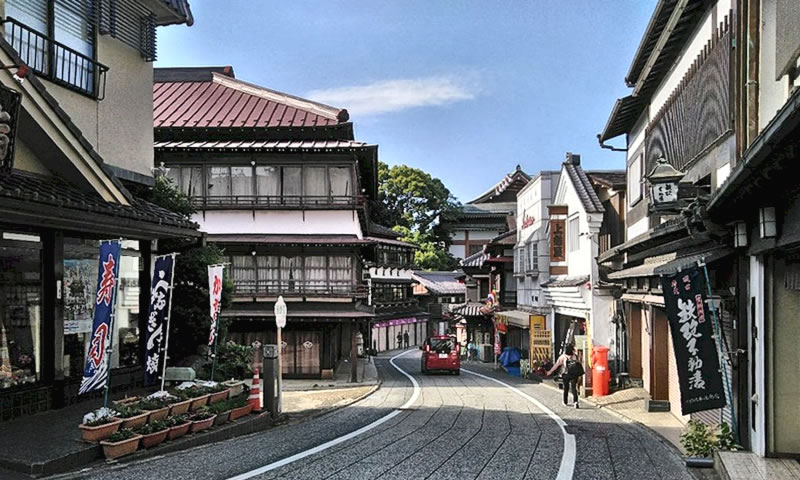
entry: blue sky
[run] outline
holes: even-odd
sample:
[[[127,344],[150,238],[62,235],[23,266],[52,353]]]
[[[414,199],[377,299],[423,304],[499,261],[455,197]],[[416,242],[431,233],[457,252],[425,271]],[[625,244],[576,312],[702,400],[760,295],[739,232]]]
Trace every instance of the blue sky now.
[[[580,153],[585,169],[624,168],[624,155],[599,148],[595,135],[602,129],[615,99],[628,93],[623,79],[657,0],[357,0],[225,1],[192,0],[195,25],[160,28],[157,66],[233,65],[237,78],[350,110],[357,139],[379,145],[379,156],[385,162],[422,168],[440,179],[464,203],[485,191],[519,163],[529,175],[543,169],[558,169],[566,151]]]

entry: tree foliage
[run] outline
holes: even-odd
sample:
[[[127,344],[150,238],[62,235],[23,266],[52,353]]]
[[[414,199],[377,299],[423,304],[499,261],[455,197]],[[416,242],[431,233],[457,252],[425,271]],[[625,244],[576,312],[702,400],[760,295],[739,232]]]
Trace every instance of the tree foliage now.
[[[440,180],[421,170],[404,165],[389,166],[380,161],[378,174],[379,186],[379,199],[373,210],[373,218],[379,223],[393,228],[402,235],[402,240],[416,245],[420,248],[415,254],[415,263],[421,268],[429,270],[451,270],[457,263],[448,250],[450,239],[446,221],[454,216],[460,204]]]

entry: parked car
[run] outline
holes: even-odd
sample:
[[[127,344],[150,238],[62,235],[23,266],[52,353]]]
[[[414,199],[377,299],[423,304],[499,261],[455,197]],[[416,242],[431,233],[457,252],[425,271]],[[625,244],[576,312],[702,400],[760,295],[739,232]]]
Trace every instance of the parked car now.
[[[432,371],[450,371],[456,375],[460,374],[461,359],[460,358],[460,346],[453,335],[440,335],[428,337],[420,348],[423,350],[421,361],[421,370],[424,375]]]

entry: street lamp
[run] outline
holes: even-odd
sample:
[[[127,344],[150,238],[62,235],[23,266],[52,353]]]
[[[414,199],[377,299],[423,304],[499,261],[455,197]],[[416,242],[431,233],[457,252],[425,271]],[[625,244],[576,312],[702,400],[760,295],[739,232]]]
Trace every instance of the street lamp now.
[[[646,177],[649,184],[650,194],[650,209],[657,211],[666,211],[678,209],[678,184],[684,173],[678,170],[668,163],[664,157],[660,157],[657,161],[655,166]]]

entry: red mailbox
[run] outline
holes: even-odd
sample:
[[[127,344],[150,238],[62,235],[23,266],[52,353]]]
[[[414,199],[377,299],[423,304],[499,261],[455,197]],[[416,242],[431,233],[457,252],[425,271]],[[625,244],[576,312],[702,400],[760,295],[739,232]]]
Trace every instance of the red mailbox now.
[[[604,396],[609,394],[610,376],[610,371],[608,365],[608,355],[609,347],[597,345],[593,347],[592,358],[592,394],[595,396]]]

